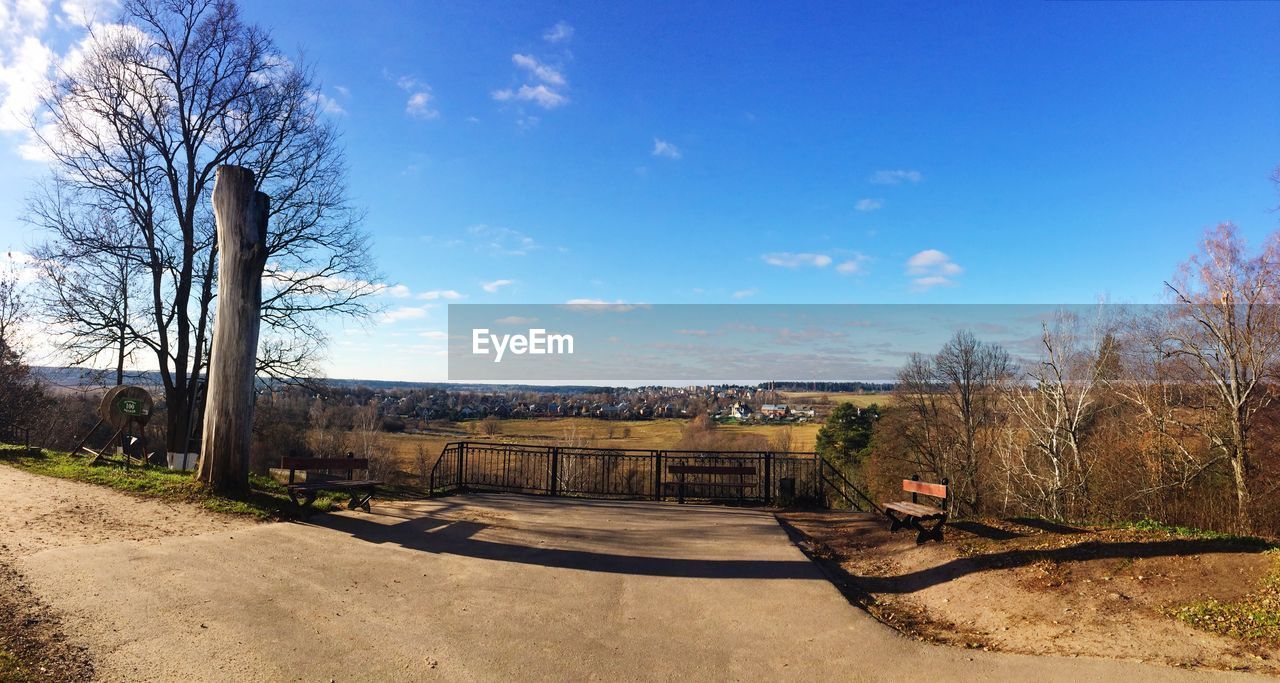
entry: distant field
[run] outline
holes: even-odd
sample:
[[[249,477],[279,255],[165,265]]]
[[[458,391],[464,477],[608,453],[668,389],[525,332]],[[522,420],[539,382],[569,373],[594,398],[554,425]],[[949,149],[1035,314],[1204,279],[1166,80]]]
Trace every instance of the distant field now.
[[[811,404],[825,399],[832,403],[851,403],[859,407],[865,407],[872,404],[887,405],[893,401],[893,395],[888,393],[823,392],[809,392],[797,391],[795,392],[778,392],[788,403],[797,404]]]
[[[671,419],[636,421],[619,421],[577,417],[559,418],[509,419],[500,421],[501,434],[484,435],[470,431],[480,427],[479,422],[440,423],[424,434],[388,434],[390,450],[399,463],[399,469],[415,472],[419,448],[432,463],[448,442],[463,440],[555,445],[570,442],[605,448],[668,449],[676,443],[687,420]],[[813,450],[819,425],[815,423],[791,424],[792,450],[803,451]],[[723,425],[718,428],[728,433],[755,433],[770,438],[784,427],[780,425]]]

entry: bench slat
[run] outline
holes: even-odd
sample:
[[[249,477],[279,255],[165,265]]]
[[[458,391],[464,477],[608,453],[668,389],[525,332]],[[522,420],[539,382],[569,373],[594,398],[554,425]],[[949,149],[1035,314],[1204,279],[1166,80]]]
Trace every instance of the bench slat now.
[[[908,479],[903,479],[903,491],[926,495],[938,498],[947,498],[947,486],[940,484],[930,483]]]
[[[885,508],[899,511],[914,517],[926,517],[941,516],[946,512],[939,508],[904,501],[883,504]]]
[[[362,470],[368,468],[368,460],[364,458],[320,458],[284,457],[281,461],[281,468],[293,470]]]
[[[297,490],[331,490],[349,488],[364,488],[383,484],[383,482],[375,480],[358,480],[354,481],[344,480],[334,480],[330,481],[306,482],[286,485],[286,489]]]

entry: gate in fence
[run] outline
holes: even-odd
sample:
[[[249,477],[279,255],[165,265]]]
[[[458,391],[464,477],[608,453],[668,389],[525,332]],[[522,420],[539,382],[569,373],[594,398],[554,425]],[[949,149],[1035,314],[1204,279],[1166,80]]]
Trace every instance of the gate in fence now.
[[[456,442],[447,444],[429,473],[428,492],[433,495],[470,491],[512,492],[544,495],[651,500],[692,499],[767,505],[800,502],[825,505],[832,502],[867,511],[876,508],[838,469],[812,452],[650,450],[568,447],[480,442]]]

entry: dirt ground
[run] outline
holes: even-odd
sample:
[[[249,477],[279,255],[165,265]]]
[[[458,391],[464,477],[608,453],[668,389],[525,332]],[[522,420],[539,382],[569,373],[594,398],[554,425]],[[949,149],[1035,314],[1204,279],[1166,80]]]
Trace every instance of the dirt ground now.
[[[84,663],[76,669],[36,671],[36,680],[171,681],[813,680],[896,681],[942,677],[949,681],[1028,680],[1042,681],[1123,680],[1133,683],[1251,678],[1248,674],[1194,671],[1094,658],[1037,657],[937,646],[903,637],[849,604],[766,511],[669,503],[607,501],[492,494],[425,500],[375,500],[372,511],[316,515],[307,523],[255,523],[63,480],[48,479],[0,466],[0,499],[19,502],[3,516],[0,533],[25,598],[50,618],[25,632],[48,634],[57,647],[35,666],[72,656]]]
[[[18,680],[78,681],[95,679],[93,664],[87,648],[68,636],[61,618],[15,566],[21,559],[49,549],[123,541],[152,543],[171,535],[186,535],[237,528],[255,523],[244,518],[219,515],[188,504],[172,504],[135,498],[92,484],[55,480],[0,465],[0,491],[4,492],[5,510],[0,517],[0,644],[25,663]]]
[[[883,518],[870,513],[781,513],[779,517],[810,556],[820,560],[848,598],[890,626],[921,640],[978,649],[1038,655],[1089,656],[1158,663],[1180,667],[1247,671],[1273,675],[1280,674],[1280,654],[1265,647],[1204,632],[1173,619],[1166,610],[1207,598],[1232,601],[1255,589],[1276,560],[1259,548],[1233,541],[1179,537],[1165,532],[1071,527],[1033,519],[959,523],[947,526],[945,542],[916,546],[914,531],[891,533]]]

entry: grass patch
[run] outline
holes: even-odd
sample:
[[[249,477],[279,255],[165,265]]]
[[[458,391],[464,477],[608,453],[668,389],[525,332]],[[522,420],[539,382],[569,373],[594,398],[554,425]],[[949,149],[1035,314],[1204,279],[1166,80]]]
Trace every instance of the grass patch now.
[[[1274,544],[1264,539],[1253,536],[1243,535],[1165,524],[1149,519],[1144,519],[1139,521],[1120,524],[1116,528],[1150,532],[1159,532],[1183,538],[1228,541],[1250,546],[1265,548],[1273,548]]]
[[[266,520],[290,519],[297,517],[297,512],[283,485],[268,477],[250,476],[251,490],[244,498],[232,498],[216,495],[189,473],[151,466],[131,466],[127,468],[117,464],[87,465],[87,459],[56,451],[27,452],[23,447],[0,444],[0,461],[32,473],[95,484],[146,497],[189,502],[216,512],[251,516]],[[322,512],[336,509],[344,495],[322,492],[313,504],[314,510]]]
[[[1280,648],[1280,550],[1273,549],[1267,553],[1273,557],[1273,566],[1258,590],[1237,601],[1221,602],[1212,598],[1171,610],[1174,617],[1197,628],[1275,648]]]
[[[0,681],[7,683],[24,683],[30,679],[25,670],[14,655],[2,646],[0,646]]]

